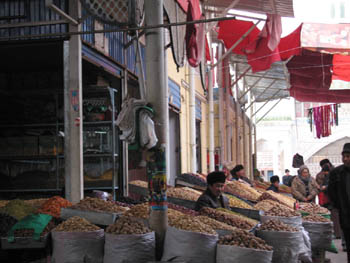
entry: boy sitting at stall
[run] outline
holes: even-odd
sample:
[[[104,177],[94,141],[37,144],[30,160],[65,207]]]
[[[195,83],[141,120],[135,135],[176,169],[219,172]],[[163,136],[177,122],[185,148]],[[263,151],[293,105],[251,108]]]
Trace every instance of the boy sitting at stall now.
[[[267,190],[271,190],[277,193],[279,192],[279,185],[280,181],[278,176],[274,175],[276,176],[272,176],[270,179],[271,184],[269,188],[267,188]]]

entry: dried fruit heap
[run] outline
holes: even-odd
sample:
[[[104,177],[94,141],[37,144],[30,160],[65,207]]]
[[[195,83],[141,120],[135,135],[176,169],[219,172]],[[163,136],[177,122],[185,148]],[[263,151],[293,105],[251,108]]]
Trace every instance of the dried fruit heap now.
[[[79,203],[71,207],[72,209],[76,209],[86,211],[106,212],[113,213],[122,213],[128,210],[127,208],[116,205],[115,203],[96,198],[87,197],[79,202]]]
[[[299,230],[298,229],[284,223],[278,220],[269,220],[265,222],[259,227],[259,230],[274,231],[295,232],[298,232]]]
[[[320,222],[327,223],[332,222],[329,219],[319,215],[315,214],[311,214],[302,218],[304,220],[302,221],[309,222]]]
[[[144,188],[148,188],[148,183],[145,181],[137,180],[133,180],[135,181],[131,181],[130,184]]]
[[[199,220],[195,217],[184,215],[184,216],[176,218],[173,220],[169,220],[169,226],[171,226],[179,229],[188,231],[195,232],[212,235],[216,235],[217,233],[208,225],[204,224]]]
[[[59,218],[60,216],[60,212],[61,208],[64,208],[72,206],[72,203],[69,201],[59,196],[54,196],[43,203],[41,207],[38,210],[39,213],[42,213],[51,215],[54,217]]]
[[[167,191],[167,195],[170,197],[188,200],[191,201],[197,201],[200,196],[202,193],[193,189],[186,187],[180,187],[176,188],[172,187],[169,187]]]
[[[120,218],[115,222],[115,223],[107,227],[106,231],[107,233],[123,235],[146,234],[147,233],[153,232],[142,223],[138,221],[131,217],[124,216]]]
[[[212,229],[217,230],[225,230],[232,231],[236,229],[236,228],[227,224],[216,220],[208,217],[206,216],[197,216],[196,219],[200,220],[202,223],[207,225],[211,227]]]
[[[258,191],[249,185],[245,183],[243,183],[235,180],[227,183],[226,184],[225,188],[225,192],[232,194],[251,201],[257,201],[261,195]]]
[[[274,207],[278,207],[283,209],[287,209],[293,211],[295,210],[289,207],[282,204],[276,201],[270,200],[271,199],[267,199],[259,202],[253,207],[256,209],[261,210],[266,212],[272,208]]]
[[[255,224],[249,221],[245,220],[238,216],[231,213],[226,212],[218,210],[211,208],[205,207],[200,210],[200,213],[214,219],[232,226],[242,229],[248,230],[252,229],[255,225]]]
[[[23,200],[15,199],[16,200],[12,200],[5,205],[4,207],[0,208],[0,213],[4,213],[9,215],[17,219],[17,220],[21,220],[22,219],[28,215],[36,212],[36,208],[35,210],[31,205],[26,204]]]
[[[254,236],[254,235],[243,230],[236,230],[230,235],[224,236],[220,238],[218,244],[223,245],[227,245],[243,247],[247,248],[263,250],[272,251],[273,249],[271,246],[267,245],[267,243],[263,240],[259,238]]]
[[[136,205],[134,206],[124,213],[125,216],[135,217],[137,218],[148,219],[149,217],[149,207],[148,203],[144,203],[142,204]]]
[[[101,228],[87,221],[87,220],[77,216],[73,216],[75,217],[72,217],[60,224],[55,228],[54,227],[53,231],[64,232],[87,232],[100,230]]]
[[[300,210],[311,214],[329,214],[330,212],[329,210],[314,203],[300,203]]]
[[[294,205],[296,201],[294,198],[286,196],[282,194],[276,193],[272,191],[267,191],[263,193],[258,200],[259,201],[265,200],[267,199],[275,201],[280,203],[284,205],[290,207],[288,208],[294,209]]]
[[[229,203],[230,207],[235,207],[249,209],[254,209],[254,208],[245,202],[231,195],[227,195],[225,196],[229,198]]]
[[[169,209],[173,209],[183,213],[184,214],[195,216],[198,216],[199,214],[198,212],[182,206],[170,203],[168,203],[168,207]]]
[[[265,211],[265,215],[270,216],[287,217],[293,217],[300,216],[300,213],[295,211],[290,210],[279,207],[274,207],[272,208],[266,212]]]

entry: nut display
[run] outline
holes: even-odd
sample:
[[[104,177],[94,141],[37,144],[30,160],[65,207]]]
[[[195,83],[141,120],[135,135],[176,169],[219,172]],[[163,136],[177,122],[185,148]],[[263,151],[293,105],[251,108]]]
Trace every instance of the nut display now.
[[[299,231],[298,229],[284,223],[278,220],[269,220],[261,224],[261,225],[258,230],[274,231],[294,232],[298,232]]]
[[[60,224],[55,228],[54,227],[53,231],[70,232],[87,232],[100,230],[101,228],[93,224],[92,224],[88,221],[87,220],[77,216],[73,216],[75,217],[72,217]]]
[[[23,200],[15,199],[16,200],[12,200],[5,205],[4,207],[0,208],[0,213],[4,213],[9,215],[17,219],[17,220],[21,220],[22,219],[28,215],[33,213],[37,210],[30,205],[26,204]]]
[[[329,219],[324,217],[320,215],[315,214],[312,214],[308,215],[302,218],[303,221],[306,222],[320,222],[327,223],[332,222]]]
[[[290,210],[282,208],[283,207],[274,207],[272,208],[266,212],[265,211],[265,215],[270,216],[287,217],[293,217],[300,216],[300,213],[295,211]]]
[[[184,181],[185,182],[195,185],[206,187],[207,185],[206,180],[204,180],[202,176],[196,174],[188,173],[184,173],[179,175],[178,174],[177,178]]]
[[[124,216],[128,216],[137,218],[148,219],[150,214],[149,207],[148,203],[144,203],[142,204],[136,205],[132,207],[127,211],[124,214]]]
[[[252,229],[252,228],[256,225],[251,222],[244,220],[241,218],[231,213],[229,213],[215,209],[207,207],[203,207],[200,211],[201,214],[207,216],[216,220],[227,224],[238,228],[248,230]]]
[[[249,209],[254,209],[253,207],[242,200],[241,200],[238,198],[231,195],[228,195],[227,193],[226,197],[228,197],[229,201],[229,206],[231,207],[235,207]]]
[[[236,229],[235,227],[208,217],[206,216],[198,216],[195,218],[199,220],[203,223],[211,227],[212,229],[217,230],[225,230],[232,231]]]
[[[131,217],[124,216],[120,218],[115,222],[115,223],[107,227],[106,231],[107,233],[116,234],[129,235],[140,234],[144,234],[152,232],[149,228],[148,228],[142,223]]]
[[[176,210],[184,214],[195,216],[198,216],[199,214],[198,212],[188,208],[178,205],[170,203],[168,203],[168,208]]]
[[[49,198],[40,198],[36,199],[24,200],[25,203],[37,209],[41,207],[48,199]]]
[[[9,200],[0,200],[0,208],[8,204]]]
[[[294,209],[294,205],[296,201],[296,199],[271,191],[266,191],[259,197],[258,201],[266,200],[267,199],[275,201],[280,203],[290,208]]]
[[[244,221],[248,222],[254,226],[254,225],[258,224],[258,221],[250,218],[239,213],[223,208],[217,208],[218,211],[221,211],[232,214]]]
[[[43,231],[40,235],[40,236],[44,236],[50,232],[57,226],[60,221],[59,219],[53,218],[52,218]],[[34,229],[16,229],[14,232],[14,236],[17,237],[32,237],[34,233]]]
[[[235,195],[247,200],[253,201],[257,201],[261,194],[255,189],[249,185],[245,183],[234,180],[233,181],[227,182],[225,188],[225,192]]]
[[[127,208],[120,206],[119,206],[112,202],[96,198],[86,197],[86,198],[82,200],[78,203],[70,208],[75,209],[86,211],[106,212],[113,213],[122,213],[128,210]]]
[[[328,214],[331,212],[326,208],[322,207],[317,204],[313,203],[300,203],[300,210],[311,214]]]
[[[18,221],[18,220],[13,217],[9,215],[0,213],[0,236],[2,237],[6,236],[8,232]]]
[[[148,188],[148,183],[145,181],[137,180],[133,180],[135,181],[130,181],[129,184],[130,184],[144,188]]]
[[[243,247],[247,248],[263,250],[271,251],[274,249],[266,243],[263,239],[261,239],[246,231],[237,229],[237,230],[233,231],[231,235],[227,235],[220,238],[218,244],[223,245],[227,245]]]
[[[257,203],[254,207],[255,209],[265,211],[265,212],[269,210],[274,207],[278,207],[282,209],[287,209],[293,211],[295,210],[289,207],[282,204],[276,201],[270,200],[271,199],[267,199],[262,201],[261,201]]]
[[[202,193],[199,191],[194,190],[188,187],[180,187],[176,188],[172,187],[169,187],[167,191],[167,195],[170,197],[188,200],[191,201],[197,201],[200,196]]]
[[[216,235],[216,233],[210,226],[203,223],[195,217],[184,215],[185,216],[175,218],[174,220],[169,220],[169,225],[176,228],[183,230],[194,232],[203,233],[203,234]]]
[[[135,200],[129,197],[117,196],[116,199],[118,201],[125,204],[130,205],[134,205],[141,204],[147,201],[146,198],[142,197],[141,199],[143,200]]]

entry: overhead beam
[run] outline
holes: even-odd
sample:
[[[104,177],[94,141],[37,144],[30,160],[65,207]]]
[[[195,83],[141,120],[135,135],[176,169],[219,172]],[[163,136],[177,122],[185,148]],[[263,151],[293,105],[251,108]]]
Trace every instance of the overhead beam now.
[[[276,95],[281,91],[277,91],[277,92],[273,94],[274,95],[270,98],[271,99],[267,101],[251,116],[253,117],[263,108],[264,108],[265,105],[271,100],[275,99]]]
[[[257,124],[269,113],[281,102],[283,98],[280,98],[266,113],[255,123]]]
[[[4,24],[0,25],[0,29],[5,28],[12,28],[23,27],[40,26],[49,25],[64,24],[68,22],[65,20],[56,20],[54,21],[46,21],[28,22],[12,24]]]
[[[53,0],[45,0],[45,5],[49,8],[51,9],[58,14],[63,17],[67,20],[72,24],[74,25],[78,25],[79,24],[78,21],[73,18],[58,7],[55,4],[54,6]]]
[[[248,107],[245,108],[245,112],[246,111],[261,97],[263,96],[261,95],[264,95],[266,91],[272,87],[276,81],[277,80],[275,80],[271,82],[269,86],[265,88],[263,92],[260,94],[259,95],[259,96],[254,99],[255,100],[251,102],[248,106]]]

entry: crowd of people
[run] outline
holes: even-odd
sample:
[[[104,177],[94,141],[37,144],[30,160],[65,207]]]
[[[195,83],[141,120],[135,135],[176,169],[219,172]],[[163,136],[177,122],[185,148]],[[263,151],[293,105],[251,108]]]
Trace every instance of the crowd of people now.
[[[286,174],[282,179],[283,184],[291,187],[293,197],[300,202],[315,202],[316,196],[318,196],[319,204],[325,207],[331,211],[331,217],[334,224],[334,230],[335,238],[342,238],[343,251],[347,251],[348,261],[350,263],[350,250],[346,249],[350,247],[350,143],[347,143],[343,146],[342,157],[343,164],[335,168],[328,159],[323,159],[320,163],[320,167],[321,171],[313,178],[310,173],[309,168],[305,165],[301,165],[298,170],[298,175],[294,176],[290,175],[289,169],[284,170]],[[200,210],[203,207],[220,208],[229,208],[228,200],[223,193],[226,180],[238,180],[252,186],[255,184],[245,176],[245,171],[243,165],[237,165],[231,170],[226,167],[221,171],[215,171],[208,174],[207,179],[207,189],[199,198],[196,204],[196,210]],[[273,176],[270,178],[271,186],[266,190],[271,190],[275,192],[279,192],[279,187],[280,181],[278,176]]]

